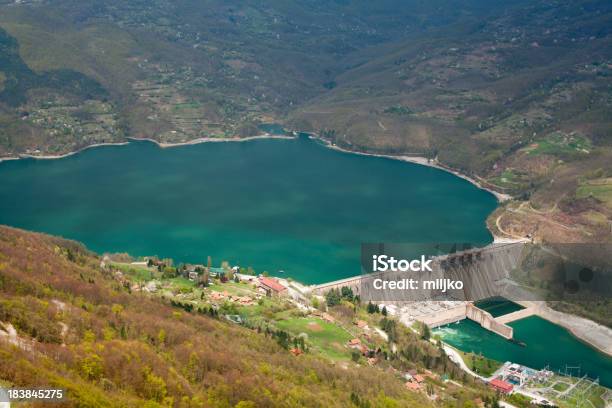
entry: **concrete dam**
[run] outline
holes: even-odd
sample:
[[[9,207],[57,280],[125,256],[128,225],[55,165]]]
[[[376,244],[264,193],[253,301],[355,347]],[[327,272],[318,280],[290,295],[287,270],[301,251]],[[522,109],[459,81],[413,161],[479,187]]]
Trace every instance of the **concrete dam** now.
[[[432,257],[432,271],[418,272],[402,272],[398,271],[380,272],[353,277],[313,286],[312,294],[323,295],[332,289],[348,287],[365,302],[371,301],[378,304],[393,305],[400,307],[412,303],[436,303],[442,307],[430,307],[432,311],[418,316],[418,320],[423,321],[431,327],[435,327],[455,322],[467,318],[478,323],[484,328],[509,339],[513,338],[513,328],[495,318],[489,313],[475,306],[472,302],[495,297],[516,298],[524,293],[511,277],[511,272],[520,265],[525,244],[521,243],[490,244],[483,248],[473,249]],[[428,281],[441,282],[446,280],[463,282],[462,289],[421,287],[412,290],[380,288],[382,281],[398,281],[410,279],[421,282]]]
[[[437,300],[465,300],[476,301],[498,296],[505,297],[514,292],[517,285],[511,278],[511,272],[519,265],[524,247],[524,243],[505,243],[503,244],[492,244],[483,248],[467,250],[446,255],[432,257],[432,271],[416,272],[387,271],[361,275],[312,286],[310,291],[314,294],[322,295],[332,289],[339,289],[343,287],[349,287],[365,301],[374,301],[384,303],[398,303],[410,301]],[[427,289],[409,290],[395,289],[377,290],[373,282],[378,279],[399,281],[405,279],[412,279],[421,281],[441,279],[449,279],[463,282],[463,289],[451,289],[444,292],[438,289]]]

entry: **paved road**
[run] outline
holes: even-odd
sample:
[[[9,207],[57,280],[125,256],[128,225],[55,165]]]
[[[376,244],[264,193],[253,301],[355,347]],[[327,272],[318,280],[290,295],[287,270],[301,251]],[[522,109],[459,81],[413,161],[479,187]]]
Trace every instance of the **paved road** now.
[[[445,344],[443,346],[444,350],[451,360],[460,366],[461,369],[473,376],[481,379],[486,382],[488,379],[474,372],[468,367],[459,353],[455,349]]]

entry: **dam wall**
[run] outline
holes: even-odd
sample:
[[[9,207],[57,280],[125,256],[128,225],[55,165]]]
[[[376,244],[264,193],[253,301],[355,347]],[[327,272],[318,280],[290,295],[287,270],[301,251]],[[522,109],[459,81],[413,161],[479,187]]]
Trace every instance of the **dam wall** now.
[[[481,249],[452,254],[437,258],[445,277],[464,282],[463,299],[475,301],[500,296],[505,297],[507,291],[513,288],[509,273],[519,265],[524,245],[520,244],[493,244]]]
[[[496,319],[488,312],[474,306],[473,301],[497,297],[504,297],[517,290],[517,285],[511,280],[511,272],[519,265],[524,245],[520,243],[506,243],[502,244],[492,244],[483,248],[471,249],[431,258],[433,267],[432,271],[414,272],[401,272],[397,271],[381,272],[352,277],[310,287],[311,293],[317,295],[323,295],[332,289],[340,289],[344,287],[350,287],[355,295],[359,295],[362,301],[371,301],[379,304],[396,305],[400,307],[421,302],[431,303],[448,300],[458,301],[459,305],[449,308],[438,309],[426,314],[409,313],[409,319],[422,321],[432,327],[442,326],[468,318],[488,330],[508,339],[513,338],[513,328],[505,324],[521,315],[526,315],[532,311],[522,311],[515,316],[510,316],[501,321]],[[414,290],[397,289],[375,290],[373,283],[378,278],[390,281],[398,281],[409,278],[422,281],[427,280],[444,280],[463,281],[463,289],[442,290],[438,288]]]
[[[318,295],[323,295],[331,289],[340,289],[344,286],[351,288],[355,294],[360,296],[363,301],[372,301],[381,303],[398,304],[404,302],[447,299],[473,301],[499,296],[503,297],[515,287],[510,278],[510,273],[519,264],[523,248],[523,243],[506,243],[502,244],[492,244],[482,248],[472,249],[431,258],[433,271],[411,272],[388,271],[361,275],[312,286],[311,293]],[[374,290],[373,281],[378,278],[389,280],[413,279],[421,281],[427,280],[446,279],[463,282],[463,289],[450,289],[444,292],[436,289],[412,291],[408,290]]]
[[[507,339],[513,338],[513,328],[503,323],[498,322],[491,314],[477,307],[470,303],[466,304],[466,317],[471,320],[477,322],[480,326],[501,336]]]
[[[317,285],[311,286],[311,293],[315,295],[323,295],[334,288],[339,290],[343,287],[348,287],[352,289],[355,295],[361,295],[360,292],[362,280],[362,275],[353,277],[342,279]]]

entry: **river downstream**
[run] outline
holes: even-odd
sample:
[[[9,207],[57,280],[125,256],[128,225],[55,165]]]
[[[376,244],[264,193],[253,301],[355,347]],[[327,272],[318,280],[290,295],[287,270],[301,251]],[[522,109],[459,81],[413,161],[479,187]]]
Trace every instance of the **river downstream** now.
[[[612,387],[612,357],[608,356],[581,342],[565,329],[537,316],[532,316],[508,324],[514,328],[514,337],[518,342],[523,342],[524,346],[508,341],[500,336],[483,328],[475,322],[467,319],[435,330],[434,333],[440,335],[443,340],[454,347],[467,352],[481,353],[486,357],[503,362],[508,361],[521,364],[538,370],[547,367],[556,372],[564,372],[567,368],[569,373],[575,376],[587,375],[591,378],[599,378],[601,384],[608,387]]]

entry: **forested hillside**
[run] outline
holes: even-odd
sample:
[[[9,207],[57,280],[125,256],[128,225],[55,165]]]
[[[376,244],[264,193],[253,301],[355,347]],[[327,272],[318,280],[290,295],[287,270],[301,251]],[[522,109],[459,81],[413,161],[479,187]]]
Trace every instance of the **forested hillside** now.
[[[140,294],[130,292],[100,268],[101,259],[74,242],[0,226],[0,385],[19,387],[59,387],[67,390],[70,399],[62,406],[95,407],[151,407],[164,406],[187,407],[291,407],[300,406],[329,407],[352,406],[351,398],[373,407],[420,407],[429,405],[424,396],[407,391],[398,377],[375,368],[362,367],[349,370],[336,367],[314,355],[293,356],[264,334],[196,313],[189,313]]]

